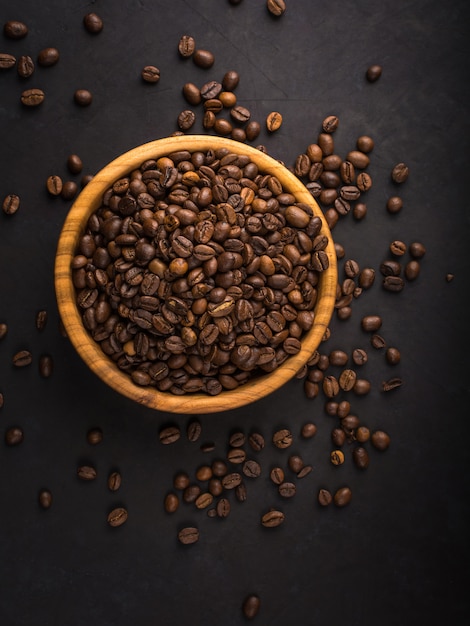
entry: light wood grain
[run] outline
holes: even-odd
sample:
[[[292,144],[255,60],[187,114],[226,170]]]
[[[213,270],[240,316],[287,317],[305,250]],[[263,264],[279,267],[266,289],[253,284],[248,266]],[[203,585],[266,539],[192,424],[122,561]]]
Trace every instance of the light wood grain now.
[[[139,146],[115,159],[94,176],[76,199],[65,221],[58,243],[55,266],[55,286],[59,312],[68,337],[80,356],[95,374],[116,391],[150,408],[171,413],[190,414],[221,412],[254,402],[278,389],[295,375],[318,347],[328,327],[334,307],[337,281],[337,267],[335,249],[329,228],[318,205],[300,180],[275,159],[248,145],[215,136],[187,135],[164,138]],[[178,396],[151,388],[139,387],[105,355],[83,326],[72,281],[71,262],[88,219],[101,203],[102,196],[112,183],[137,168],[147,159],[161,157],[178,150],[202,151],[226,147],[235,153],[248,155],[261,171],[276,176],[285,189],[294,194],[297,201],[307,203],[322,220],[322,232],[328,236],[329,241],[326,249],[329,259],[329,268],[322,273],[318,288],[318,295],[313,326],[303,338],[301,351],[288,359],[273,372],[254,379],[234,390],[224,391],[217,396],[194,394]]]

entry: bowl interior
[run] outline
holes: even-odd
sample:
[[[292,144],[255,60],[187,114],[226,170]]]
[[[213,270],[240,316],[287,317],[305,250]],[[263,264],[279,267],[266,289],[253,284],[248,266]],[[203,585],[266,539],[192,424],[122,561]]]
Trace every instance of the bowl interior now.
[[[337,269],[335,249],[329,228],[317,203],[299,179],[279,162],[254,147],[221,137],[206,135],[186,135],[159,139],[137,147],[115,159],[97,173],[81,192],[68,212],[58,243],[55,266],[55,286],[59,312],[66,332],[76,351],[96,375],[116,391],[150,408],[174,413],[191,414],[225,411],[251,403],[273,392],[292,378],[307,361],[318,347],[327,329],[334,308],[337,280]],[[153,387],[140,387],[106,355],[84,327],[76,301],[76,292],[72,280],[71,263],[89,218],[101,205],[104,192],[117,180],[127,175],[148,159],[157,159],[179,150],[202,151],[227,147],[235,153],[249,156],[262,172],[276,176],[286,190],[293,194],[297,201],[308,204],[322,221],[322,233],[328,236],[328,243],[325,251],[329,259],[329,267],[320,275],[313,327],[303,336],[301,350],[286,360],[272,372],[256,376],[233,390],[225,390],[215,396],[198,393],[175,395],[169,392],[162,392]]]

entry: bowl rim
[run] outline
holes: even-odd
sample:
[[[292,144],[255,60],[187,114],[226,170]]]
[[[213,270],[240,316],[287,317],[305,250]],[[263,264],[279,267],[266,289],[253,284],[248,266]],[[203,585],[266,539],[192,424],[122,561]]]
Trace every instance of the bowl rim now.
[[[227,411],[252,403],[274,392],[295,376],[321,343],[332,317],[336,297],[337,277],[337,262],[333,239],[327,222],[318,204],[303,183],[279,161],[250,145],[215,135],[188,135],[171,136],[147,142],[122,154],[103,167],[80,192],[66,216],[58,241],[54,269],[54,283],[59,314],[66,334],[79,355],[93,372],[104,382],[116,391],[142,405],[159,411],[182,414],[197,414]],[[271,372],[254,377],[233,390],[223,390],[220,394],[213,396],[201,393],[179,395],[160,391],[154,387],[140,387],[106,355],[84,327],[76,300],[76,293],[72,281],[72,260],[75,255],[79,238],[84,231],[88,219],[100,205],[104,193],[113,183],[139,167],[146,159],[156,159],[181,150],[200,151],[228,148],[235,153],[249,156],[258,166],[262,172],[276,176],[284,187],[295,196],[296,201],[308,204],[322,221],[321,232],[329,238],[325,251],[329,259],[329,267],[321,274],[319,286],[320,294],[314,309],[315,315],[312,327],[302,339],[302,348]]]

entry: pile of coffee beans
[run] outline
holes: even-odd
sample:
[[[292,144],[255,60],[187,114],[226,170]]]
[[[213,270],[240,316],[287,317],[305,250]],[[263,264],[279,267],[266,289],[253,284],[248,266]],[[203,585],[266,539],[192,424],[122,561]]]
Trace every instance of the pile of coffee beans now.
[[[322,272],[330,266],[326,249],[328,238],[321,230],[322,222],[309,205],[296,201],[275,176],[263,173],[248,156],[236,154],[225,149],[192,152],[182,150],[156,160],[149,159],[129,175],[115,182],[104,194],[100,208],[91,215],[72,262],[72,275],[84,326],[106,354],[138,385],[149,386],[176,394],[204,392],[212,396],[237,387],[256,373],[269,373],[300,350],[302,337],[312,326],[319,282]]]

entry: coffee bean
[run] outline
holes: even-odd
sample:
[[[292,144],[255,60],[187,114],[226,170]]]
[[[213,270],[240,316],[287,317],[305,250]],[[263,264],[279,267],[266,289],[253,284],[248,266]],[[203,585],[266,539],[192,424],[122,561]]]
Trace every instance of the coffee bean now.
[[[419,276],[421,268],[420,263],[416,260],[410,260],[405,266],[404,272],[407,280],[412,281],[416,279]]]
[[[285,13],[286,9],[286,5],[284,0],[266,0],[266,5],[268,10],[270,14],[276,17],[280,17]]]
[[[7,335],[8,331],[8,326],[6,323],[2,322],[1,324],[0,322],[0,340],[4,338]]]
[[[274,111],[269,113],[266,119],[266,127],[269,132],[274,132],[278,130],[281,126],[283,121],[283,116],[278,112]]]
[[[315,436],[317,432],[317,428],[315,424],[308,422],[303,425],[301,431],[301,435],[302,437],[307,439],[311,438]]]
[[[371,386],[370,382],[368,380],[364,379],[357,378],[354,385],[353,390],[354,393],[359,396],[366,395],[370,392]]]
[[[233,447],[241,447],[245,444],[246,438],[243,432],[239,431],[235,431],[230,435],[229,440],[229,445]]]
[[[338,466],[343,464],[345,459],[344,454],[341,450],[335,450],[330,453],[330,460],[333,465]]]
[[[194,419],[188,424],[187,431],[187,437],[189,441],[194,442],[198,441],[201,435],[202,431],[202,426],[199,420]]]
[[[18,58],[17,65],[17,69],[18,75],[22,78],[29,78],[33,74],[35,69],[35,65],[33,59],[28,55],[23,55]],[[0,62],[0,68],[1,66],[1,60]]]
[[[369,465],[369,456],[367,451],[364,447],[360,446],[353,449],[353,459],[356,466],[360,469],[366,469]]]
[[[361,220],[365,218],[367,214],[367,206],[365,203],[361,202],[357,202],[354,207],[353,210],[353,217],[357,220]]]
[[[336,491],[334,495],[333,500],[336,506],[341,507],[348,505],[351,501],[352,497],[352,493],[349,487],[341,487]]]
[[[284,513],[278,510],[273,509],[265,513],[261,518],[261,524],[265,527],[270,528],[274,528],[279,526],[285,521],[285,517]]]
[[[216,508],[216,512],[218,517],[223,518],[227,518],[230,513],[231,508],[230,501],[226,498],[221,498],[217,503]]]
[[[223,487],[226,489],[233,489],[237,487],[242,482],[242,478],[240,474],[237,472],[233,472],[223,476],[222,481]]]
[[[356,143],[357,147],[358,150],[365,153],[368,153],[372,151],[374,147],[374,140],[370,137],[366,135],[363,135],[358,138]]]
[[[28,350],[21,350],[14,354],[12,361],[15,367],[24,367],[30,365],[32,362],[32,353]]]
[[[204,509],[208,507],[212,504],[213,500],[213,496],[211,493],[207,492],[202,492],[204,493],[199,494],[194,503],[195,503],[196,508],[200,509]]]
[[[389,435],[385,432],[381,430],[375,430],[371,435],[371,442],[374,447],[378,450],[383,451],[389,447],[390,443],[390,439]]]
[[[245,599],[242,606],[242,611],[245,618],[249,620],[254,619],[258,614],[260,609],[261,603],[259,596],[255,594],[249,594]]]
[[[101,428],[99,428],[95,427],[88,430],[86,437],[87,442],[91,445],[96,445],[102,442],[103,438],[103,432]]]
[[[304,462],[302,458],[298,455],[291,455],[288,460],[288,465],[291,471],[297,474],[304,466]]]
[[[389,213],[394,214],[400,212],[403,207],[403,201],[400,197],[396,196],[392,196],[387,200],[386,207]]]
[[[383,382],[382,383],[382,391],[387,392],[394,390],[400,387],[403,383],[402,379],[398,377],[395,377]]]
[[[251,459],[247,459],[249,460],[245,461],[242,470],[244,475],[250,478],[256,478],[260,476],[261,472],[261,467],[259,463]]]
[[[193,52],[192,57],[194,64],[201,68],[205,69],[209,69],[214,64],[215,60],[213,53],[207,50],[203,49],[197,49]]]
[[[278,491],[282,498],[289,498],[293,497],[296,493],[296,487],[294,483],[290,482],[282,482],[278,487]]]
[[[377,334],[373,334],[371,337],[370,341],[373,348],[378,349],[382,349],[386,346],[386,342],[384,338],[381,335]]]
[[[332,503],[333,499],[333,497],[331,493],[326,489],[321,489],[319,490],[317,498],[318,502],[321,506],[327,506]]]
[[[68,156],[67,161],[66,163],[69,170],[72,174],[78,174],[82,171],[83,167],[83,163],[81,158],[77,155],[76,154],[72,154]]]
[[[246,454],[244,450],[240,448],[233,448],[228,451],[227,456],[227,460],[231,463],[236,464],[240,464],[244,462],[246,458]]]
[[[2,204],[2,208],[3,212],[7,215],[11,215],[15,214],[18,210],[20,206],[20,197],[15,194],[8,194],[4,199]]]
[[[127,521],[128,517],[128,513],[126,509],[122,507],[117,507],[111,511],[108,515],[107,519],[108,523],[111,527],[119,527],[123,525]]]
[[[48,315],[46,310],[39,310],[36,314],[35,322],[36,328],[38,331],[42,332],[45,328],[47,323]]]
[[[361,320],[361,326],[364,331],[369,332],[373,332],[378,330],[382,325],[382,318],[377,315],[365,315]]]
[[[401,292],[404,287],[404,281],[401,277],[397,276],[389,275],[391,276],[385,276],[382,283],[385,290],[392,292]]]
[[[15,66],[15,65],[17,61],[15,56],[7,53],[0,53],[0,69],[10,69]]]
[[[261,131],[261,127],[260,123],[254,120],[250,120],[245,129],[247,141],[254,141],[259,135]]]
[[[323,120],[322,124],[322,128],[323,132],[328,133],[332,133],[336,131],[339,125],[339,118],[333,115],[330,115]]]
[[[389,347],[386,351],[385,355],[387,362],[391,365],[395,365],[399,363],[401,358],[401,355],[398,349],[393,347]]]
[[[164,508],[167,513],[174,513],[179,507],[179,501],[178,497],[175,493],[171,492],[170,492],[165,496],[164,503]]]
[[[44,509],[48,509],[51,507],[52,503],[52,493],[47,489],[43,489],[39,492],[38,497],[38,502],[41,508]]]
[[[61,197],[65,200],[69,200],[73,199],[76,195],[78,191],[78,186],[75,181],[67,181],[62,184],[62,188],[60,193]]]
[[[84,107],[89,106],[92,102],[93,98],[92,94],[89,90],[85,89],[79,89],[74,92],[74,100],[77,105]]]
[[[188,545],[196,543],[199,539],[199,530],[195,527],[185,527],[180,530],[178,534],[178,539],[183,545]]]
[[[366,77],[369,82],[373,83],[377,81],[381,76],[382,72],[382,67],[379,65],[374,65],[368,66],[366,73]]]
[[[25,37],[28,33],[28,28],[26,24],[20,21],[14,20],[9,20],[4,24],[3,31],[6,38],[18,40]]]
[[[6,445],[11,446],[16,446],[22,443],[24,439],[24,434],[22,428],[17,426],[8,428],[5,432],[4,438]]]
[[[95,13],[89,13],[84,16],[83,21],[84,26],[87,31],[92,34],[97,34],[102,31],[104,26],[103,21],[100,16]]]
[[[57,196],[61,195],[63,187],[63,181],[58,175],[52,175],[47,178],[46,183],[46,187],[49,194],[53,196]]]
[[[114,492],[120,489],[122,483],[122,479],[121,475],[118,471],[114,471],[109,474],[107,484],[109,490],[113,492]]]
[[[401,162],[395,165],[392,170],[391,175],[393,182],[400,184],[404,183],[408,179],[409,173],[409,168],[406,164]]]
[[[44,102],[45,94],[41,89],[33,88],[23,91],[21,95],[21,101],[25,106],[32,107],[38,106]]]
[[[281,467],[275,467],[271,469],[270,473],[270,477],[273,483],[277,485],[283,484],[285,476],[284,471]]]
[[[391,253],[395,256],[402,256],[406,253],[407,249],[407,245],[403,242],[399,240],[392,241],[389,247]]]
[[[159,433],[159,439],[162,444],[166,445],[171,444],[175,442],[180,439],[181,433],[179,427],[175,426],[168,426],[161,429]]]
[[[285,449],[291,446],[293,442],[293,437],[291,432],[287,429],[280,429],[274,433],[272,440],[275,446],[281,449]]]
[[[158,82],[160,79],[160,70],[156,66],[152,65],[147,65],[143,67],[141,73],[141,77],[144,82],[153,84]]]
[[[367,442],[370,438],[370,429],[364,426],[359,426],[356,430],[355,434],[355,438],[359,443],[363,443]]]
[[[91,466],[85,465],[84,466],[80,466],[77,470],[77,476],[81,479],[86,481],[90,481],[96,479],[97,475],[97,472],[95,468]]]
[[[425,255],[426,251],[426,249],[424,245],[420,242],[412,242],[409,246],[408,250],[409,250],[410,255],[415,259],[420,259]]]
[[[264,438],[261,434],[257,432],[252,432],[248,438],[248,442],[252,449],[256,452],[257,452],[261,451],[264,447],[265,446],[265,442]]]
[[[183,110],[178,116],[177,121],[179,128],[183,131],[189,130],[194,124],[196,119],[196,114],[191,110]]]
[[[195,40],[192,36],[188,35],[183,35],[180,39],[178,45],[178,51],[180,55],[184,58],[188,58],[194,54],[195,48]]]
[[[48,378],[52,375],[53,371],[53,358],[49,355],[40,355],[38,362],[38,369],[41,377]]]
[[[331,435],[331,439],[334,445],[338,447],[339,447],[343,446],[346,440],[346,434],[344,430],[344,429],[337,427],[332,430]],[[330,460],[332,460],[331,455],[330,456]]]
[[[39,65],[45,67],[49,67],[55,65],[58,61],[60,57],[60,54],[57,48],[52,47],[48,47],[41,50],[38,54],[37,61]]]
[[[313,469],[314,468],[310,465],[304,465],[297,473],[296,475],[298,479],[301,479],[308,475]]]

